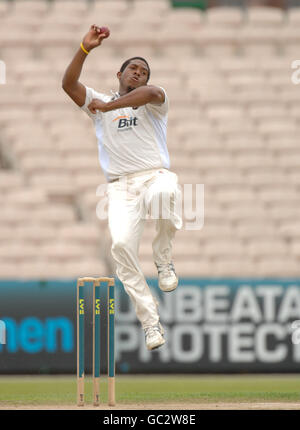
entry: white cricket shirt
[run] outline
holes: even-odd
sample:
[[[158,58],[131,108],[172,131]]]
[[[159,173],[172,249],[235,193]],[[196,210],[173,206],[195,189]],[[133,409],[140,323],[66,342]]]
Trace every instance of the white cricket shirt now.
[[[130,107],[122,108],[103,113],[99,111],[94,115],[87,107],[93,99],[98,99],[107,102],[119,97],[118,92],[112,96],[96,92],[93,88],[86,87],[86,99],[84,105],[80,108],[87,113],[94,123],[98,145],[100,164],[107,180],[110,181],[124,175],[154,168],[170,168],[170,161],[166,142],[167,128],[168,102],[167,94],[163,88],[165,95],[165,101],[161,105],[147,104],[136,109]]]

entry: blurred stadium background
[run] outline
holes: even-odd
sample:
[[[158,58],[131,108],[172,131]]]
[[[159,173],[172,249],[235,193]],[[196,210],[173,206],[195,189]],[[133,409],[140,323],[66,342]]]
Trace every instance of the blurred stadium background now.
[[[7,346],[0,349],[1,373],[71,371],[75,370],[74,350],[63,344],[55,364],[50,364],[51,347],[43,345],[36,352],[40,359],[32,360],[34,352],[9,344],[10,320],[20,324],[41,309],[40,321],[44,321],[64,299],[59,294],[65,287],[73,301],[74,280],[81,275],[114,275],[114,268],[110,255],[110,239],[106,221],[97,220],[95,208],[99,200],[95,189],[106,181],[99,167],[93,124],[72,102],[61,88],[63,73],[91,24],[108,25],[112,36],[88,56],[80,81],[102,92],[118,89],[116,73],[124,60],[136,54],[147,58],[152,69],[151,83],[165,87],[170,99],[168,142],[172,169],[178,174],[180,184],[205,184],[204,227],[198,231],[183,230],[177,234],[174,246],[175,267],[182,281],[183,289],[174,295],[178,307],[184,301],[186,320],[177,321],[177,334],[184,344],[182,356],[176,355],[177,336],[172,337],[173,352],[159,355],[156,361],[140,352],[133,335],[123,332],[123,346],[130,339],[133,355],[125,363],[120,352],[118,372],[143,371],[173,371],[168,362],[175,359],[175,371],[298,371],[300,358],[299,347],[292,345],[288,324],[300,318],[300,151],[299,147],[300,117],[300,90],[292,81],[292,62],[300,58],[300,1],[116,0],[20,0],[10,1],[0,0],[0,60],[6,64],[6,83],[0,86],[0,296],[0,319],[6,320],[8,328]],[[227,293],[228,307],[233,306],[232,297],[243,284],[247,291],[235,306],[235,315],[245,313],[252,326],[253,345],[242,340],[237,349],[253,348],[256,352],[229,361],[216,352],[202,363],[196,332],[202,330],[207,303],[215,303],[215,323],[236,322],[242,325],[242,317],[219,317]],[[145,274],[156,289],[156,272],[152,260],[151,244],[155,224],[148,222],[140,247],[140,259]],[[224,299],[213,302],[203,299],[211,284]],[[191,304],[200,289],[204,312],[199,316]],[[76,309],[71,301],[63,303],[72,320]],[[29,326],[28,343],[36,345],[37,333]],[[265,336],[255,337],[261,322],[265,323]],[[169,297],[161,304],[165,312],[172,303]],[[262,343],[269,354],[264,355],[257,352]],[[286,347],[286,354],[279,354],[279,347]],[[18,311],[12,303],[19,297]],[[47,302],[46,307],[43,291],[47,291]],[[188,345],[195,342],[192,353]]]

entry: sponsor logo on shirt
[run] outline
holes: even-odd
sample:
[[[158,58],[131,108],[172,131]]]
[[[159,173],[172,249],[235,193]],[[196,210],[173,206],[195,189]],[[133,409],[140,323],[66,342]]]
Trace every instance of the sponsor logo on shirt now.
[[[112,121],[118,121],[118,129],[119,131],[128,130],[132,128],[133,127],[138,125],[137,120],[138,122],[138,118],[136,117],[130,117],[125,115],[123,116],[119,116]]]

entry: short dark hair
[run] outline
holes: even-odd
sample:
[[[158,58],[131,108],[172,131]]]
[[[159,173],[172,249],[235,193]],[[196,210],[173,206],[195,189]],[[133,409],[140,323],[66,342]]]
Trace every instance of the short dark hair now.
[[[130,62],[135,59],[138,59],[142,61],[147,65],[148,71],[148,75],[147,82],[149,81],[150,75],[150,67],[147,61],[142,57],[136,56],[137,57],[133,57],[125,61],[122,65],[120,69],[120,72],[123,72]]]

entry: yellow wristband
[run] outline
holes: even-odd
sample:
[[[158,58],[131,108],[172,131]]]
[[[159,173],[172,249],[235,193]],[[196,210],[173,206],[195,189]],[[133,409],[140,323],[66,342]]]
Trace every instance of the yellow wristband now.
[[[84,47],[82,42],[80,45],[80,46],[84,53],[86,53],[88,56],[89,52],[90,51],[87,51]]]

